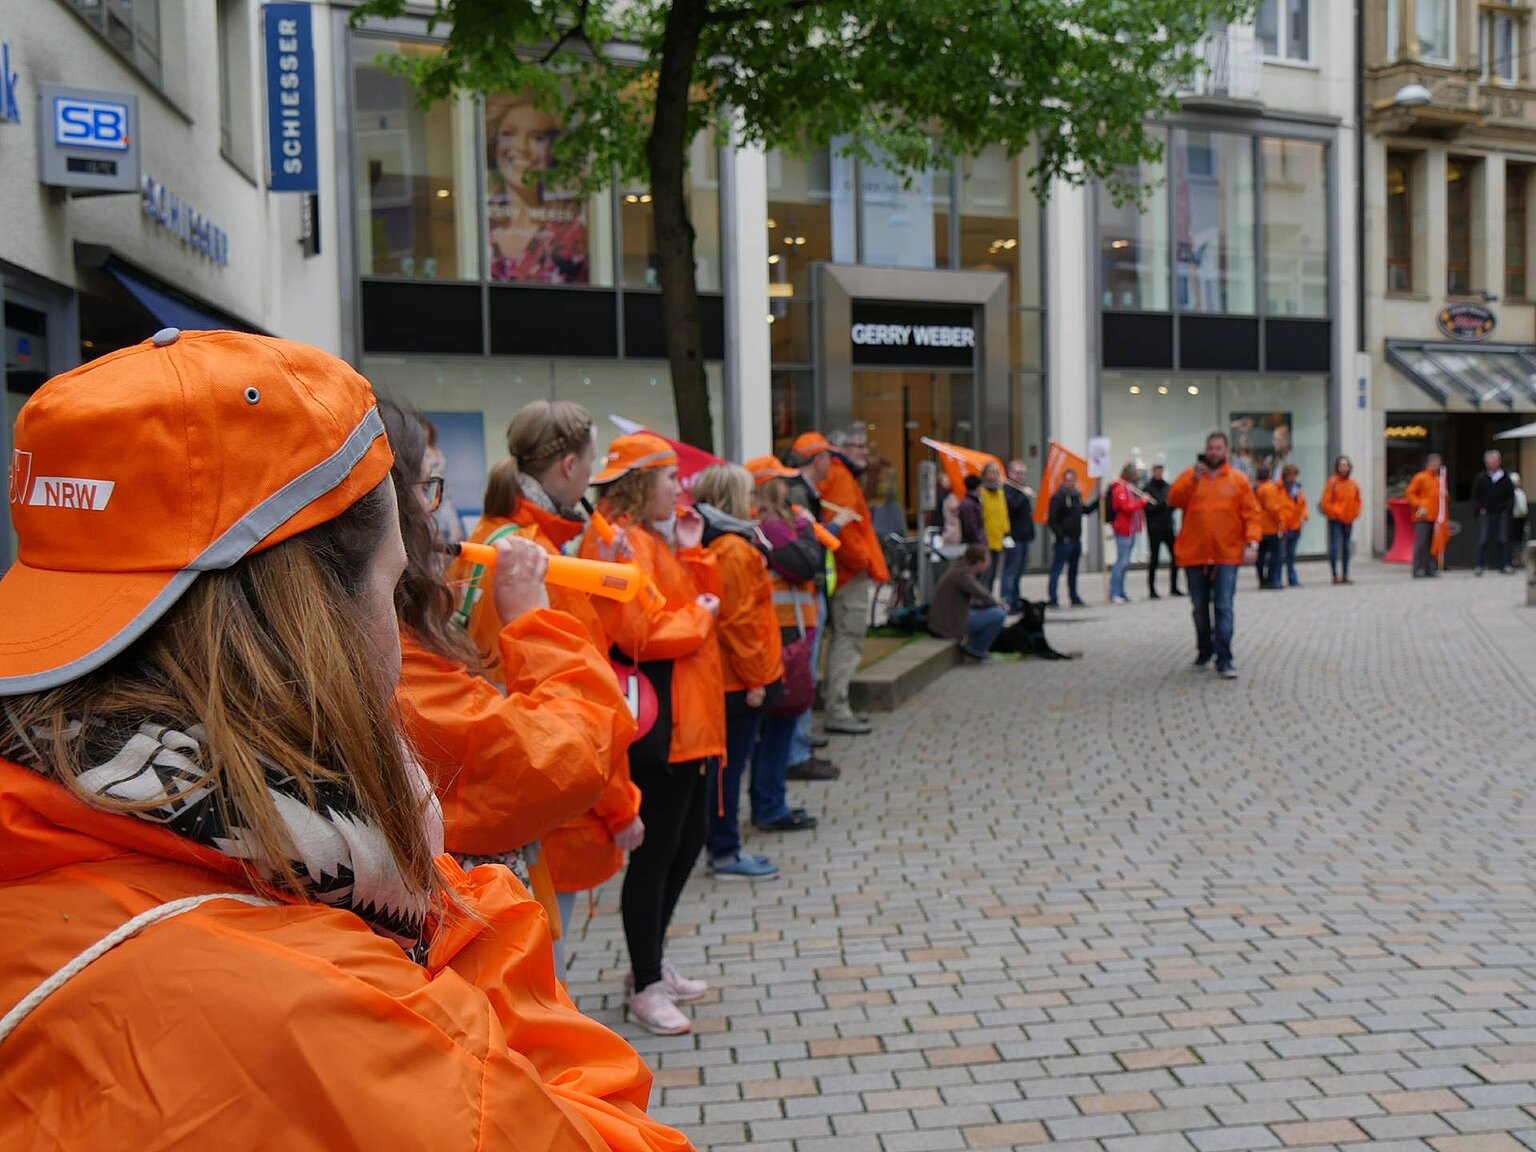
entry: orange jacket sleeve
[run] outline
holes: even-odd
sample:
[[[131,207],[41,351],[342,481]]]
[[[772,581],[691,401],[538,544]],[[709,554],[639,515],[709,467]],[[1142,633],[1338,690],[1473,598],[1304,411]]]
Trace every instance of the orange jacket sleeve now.
[[[1413,519],[1418,520],[1429,520],[1436,519],[1438,515],[1439,489],[1438,479],[1429,471],[1422,471],[1413,477],[1405,494],[1413,509]]]
[[[672,595],[662,610],[653,615],[637,599],[623,605],[610,600],[593,600],[606,636],[628,656],[639,661],[681,659],[696,651],[711,639],[714,621],[709,611],[695,601],[691,587],[688,596]],[[642,569],[654,573],[655,565],[645,563],[645,552],[657,546],[641,531],[631,530],[629,535]],[[581,555],[597,558],[597,533],[589,532],[583,538]],[[699,548],[706,558],[685,556],[684,562],[695,561],[701,570],[713,568],[713,558]]]
[[[1243,482],[1240,500],[1240,516],[1243,522],[1245,543],[1256,546],[1263,536],[1261,525],[1262,515],[1251,484]]]
[[[1326,518],[1336,518],[1336,507],[1335,499],[1337,492],[1337,476],[1330,476],[1326,482],[1319,503],[1319,509]]]
[[[1173,507],[1181,509],[1187,507],[1195,491],[1197,483],[1193,468],[1189,468],[1179,475],[1171,487],[1168,496],[1169,504]]]
[[[499,637],[506,696],[490,682],[425,650],[408,635],[403,638],[402,674],[396,697],[402,718],[443,804],[449,851],[488,855],[521,847],[589,808],[604,791],[612,772],[614,740],[628,741],[629,711],[610,666],[575,619],[547,608],[526,613],[503,629]]]
[[[862,519],[851,522],[842,529],[840,547],[834,557],[840,584],[862,574],[868,574],[875,583],[882,584],[890,580],[882,546],[872,524],[872,517],[858,480],[849,469],[839,460],[834,462],[825,481],[819,488],[819,495],[824,499],[859,513]]]
[[[765,605],[771,603],[771,589],[765,563],[755,548],[738,537],[723,537],[714,547],[724,590],[717,627],[726,685],[738,684],[747,688],[765,687],[782,676],[781,655],[777,646],[771,644],[767,631],[774,622]]]

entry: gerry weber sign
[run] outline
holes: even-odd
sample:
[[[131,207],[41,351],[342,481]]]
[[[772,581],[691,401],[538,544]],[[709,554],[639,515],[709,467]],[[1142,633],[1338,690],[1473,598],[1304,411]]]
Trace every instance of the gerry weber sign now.
[[[1496,317],[1489,308],[1478,304],[1458,304],[1448,306],[1440,311],[1437,317],[1437,323],[1442,333],[1451,338],[1462,341],[1475,341],[1483,339],[1492,334],[1496,326]]]
[[[850,341],[852,345],[852,361],[857,364],[873,364],[973,367],[977,344],[974,309],[917,304],[854,301],[851,310]]]

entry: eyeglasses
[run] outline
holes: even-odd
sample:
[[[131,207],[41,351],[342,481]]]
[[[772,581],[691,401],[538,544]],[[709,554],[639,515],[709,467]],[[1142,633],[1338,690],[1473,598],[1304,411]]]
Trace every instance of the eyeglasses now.
[[[441,505],[444,492],[444,476],[433,476],[417,483],[421,491],[423,500],[429,512],[436,512]]]

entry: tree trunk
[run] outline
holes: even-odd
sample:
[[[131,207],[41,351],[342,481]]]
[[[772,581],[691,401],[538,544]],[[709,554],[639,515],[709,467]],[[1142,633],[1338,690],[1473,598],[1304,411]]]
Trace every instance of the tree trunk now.
[[[713,431],[703,353],[702,326],[696,279],[693,227],[690,222],[685,194],[687,171],[689,97],[707,8],[704,0],[673,0],[665,27],[652,127],[647,145],[664,327],[679,429],[679,439],[703,450],[713,452]]]

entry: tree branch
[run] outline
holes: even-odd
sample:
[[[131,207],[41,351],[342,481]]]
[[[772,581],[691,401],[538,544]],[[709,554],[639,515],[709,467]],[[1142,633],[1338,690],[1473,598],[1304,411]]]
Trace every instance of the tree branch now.
[[[711,25],[731,24],[750,21],[756,19],[765,19],[778,14],[802,10],[819,5],[823,0],[789,0],[789,2],[777,5],[770,11],[747,5],[715,10],[705,14],[704,23]]]
[[[548,64],[566,43],[574,39],[582,40],[596,55],[597,50],[585,28],[590,8],[590,0],[581,0],[576,20],[537,61],[539,65]]]

